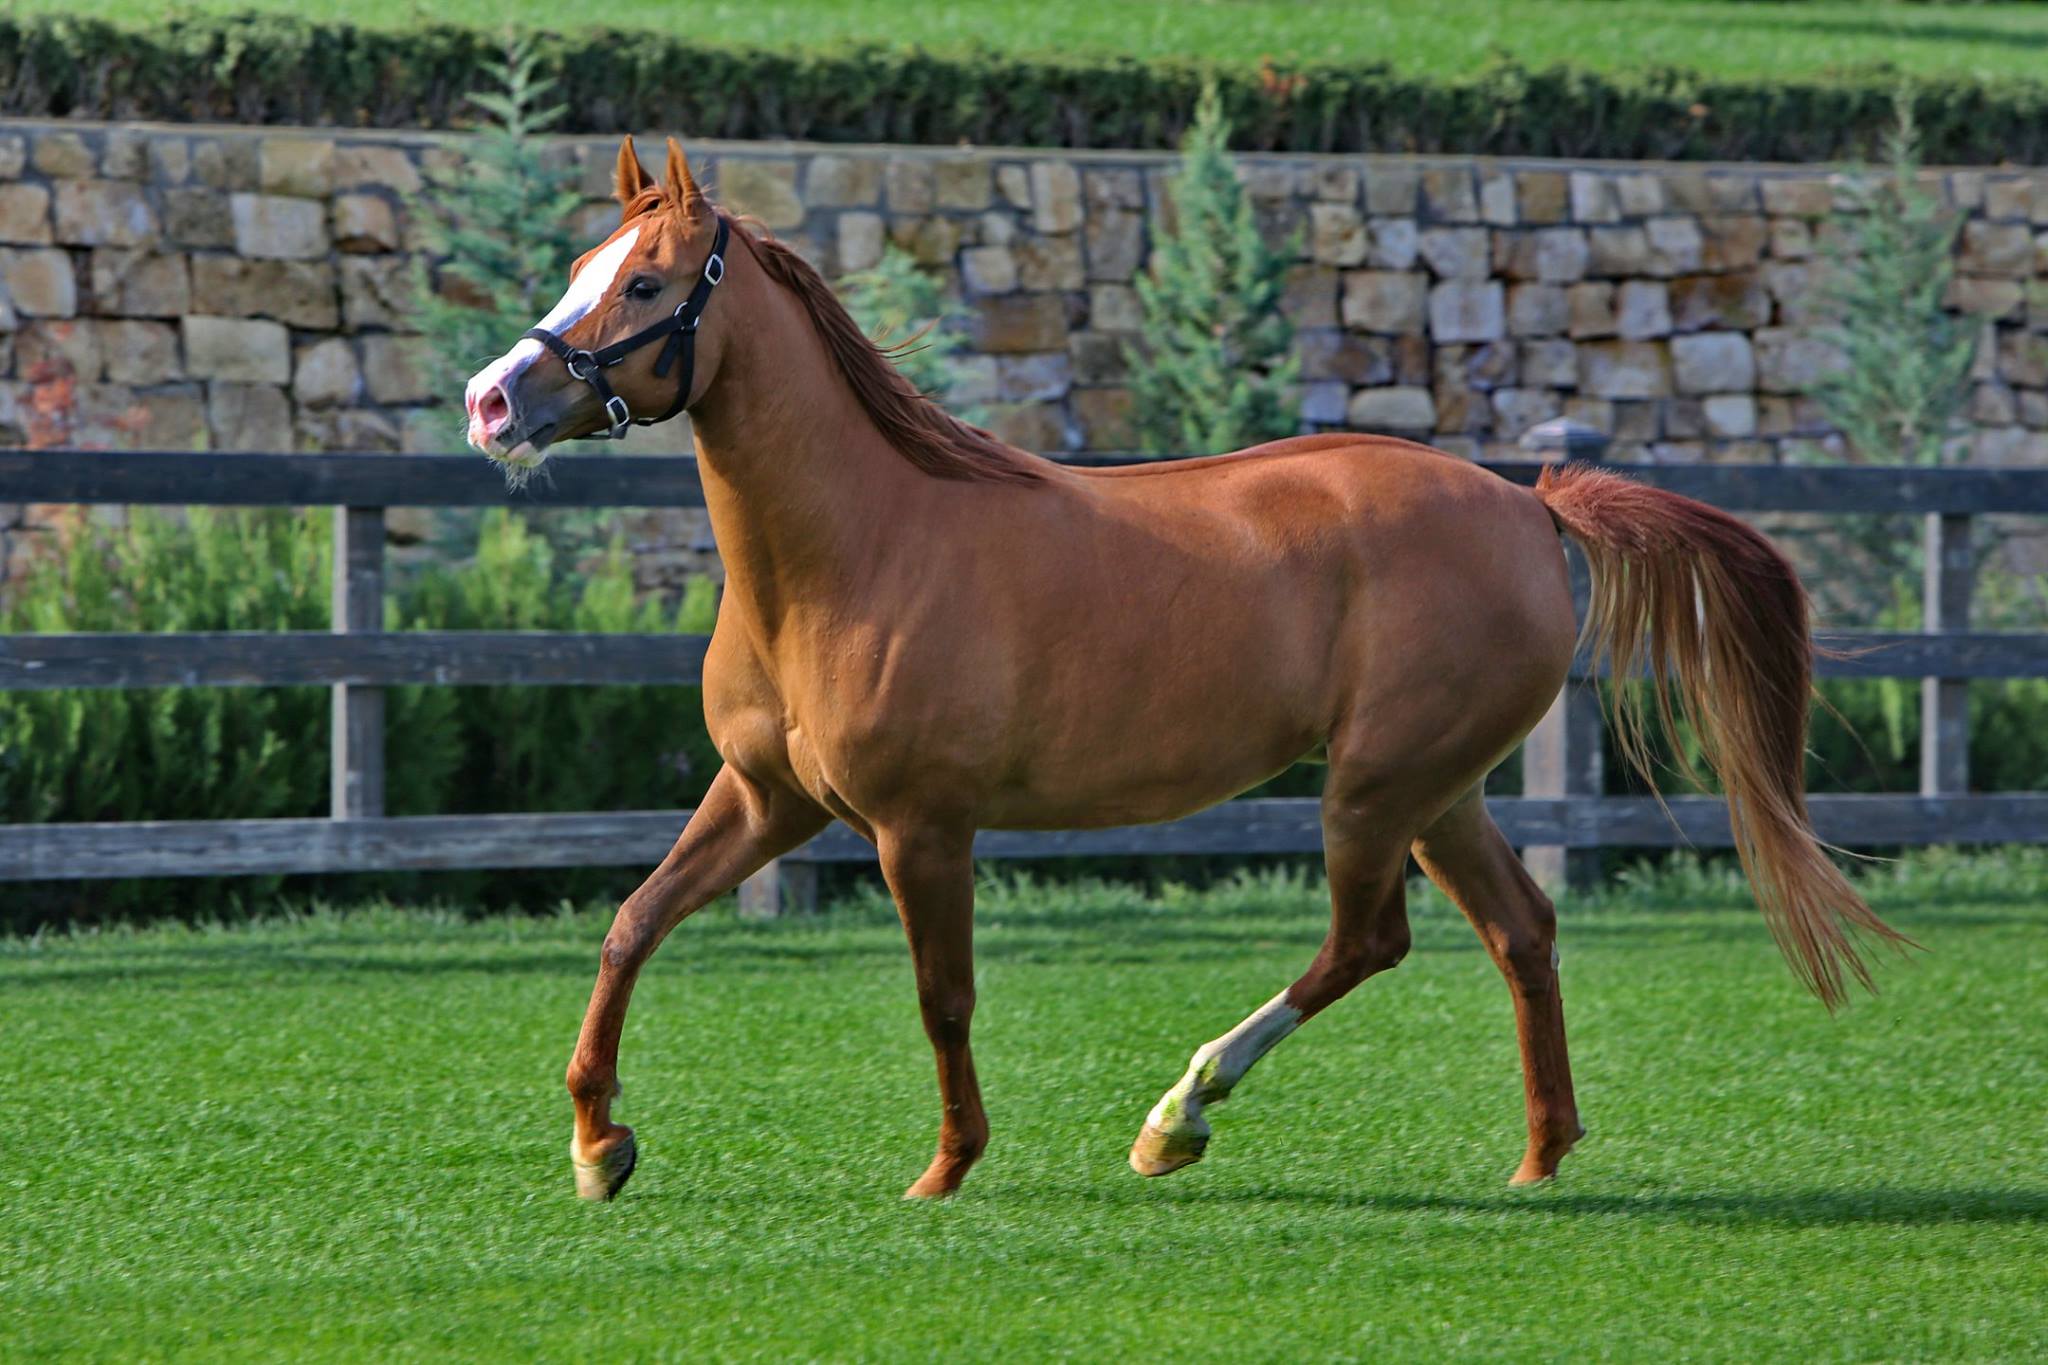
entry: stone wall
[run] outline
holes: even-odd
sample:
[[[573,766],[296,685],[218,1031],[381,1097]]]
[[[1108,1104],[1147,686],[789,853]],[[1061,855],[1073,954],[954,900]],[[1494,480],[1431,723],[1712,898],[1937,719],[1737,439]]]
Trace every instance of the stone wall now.
[[[1263,156],[1245,158],[1246,181],[1272,241],[1299,242],[1286,305],[1298,329],[1306,424],[1401,432],[1467,455],[1504,453],[1532,423],[1565,414],[1612,433],[1618,460],[1773,460],[1791,443],[1830,437],[1802,390],[1835,357],[1808,332],[1816,254],[1838,195],[1825,170],[1799,167],[1593,164],[1444,158]],[[0,122],[0,440],[113,448],[459,450],[453,396],[429,393],[406,321],[415,234],[404,203],[427,163],[459,155],[429,134]],[[753,213],[833,274],[872,265],[892,240],[944,274],[971,316],[973,395],[1012,441],[1045,451],[1114,450],[1130,441],[1124,348],[1138,321],[1134,288],[1171,159],[1154,154],[699,143],[692,160],[722,203]],[[1953,307],[1982,319],[1984,334],[1971,410],[1973,458],[1998,464],[2048,459],[2048,173],[1966,168],[1929,177],[1965,215]],[[615,140],[574,137],[546,150],[578,166],[589,201],[578,229],[594,241],[616,221],[608,190]],[[634,450],[686,449],[679,423],[635,433]]]

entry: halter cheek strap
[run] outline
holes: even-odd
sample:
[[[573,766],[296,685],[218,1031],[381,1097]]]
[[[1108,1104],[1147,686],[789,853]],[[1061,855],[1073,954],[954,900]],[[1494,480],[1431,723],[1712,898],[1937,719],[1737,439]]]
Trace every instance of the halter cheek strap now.
[[[522,335],[538,342],[564,362],[572,377],[590,385],[602,404],[610,429],[588,439],[619,439],[630,425],[651,425],[671,419],[686,407],[693,387],[695,335],[714,288],[723,280],[730,227],[722,215],[718,220],[712,247],[695,287],[669,318],[595,351],[571,347],[559,334],[537,326]],[[654,375],[664,379],[680,357],[681,365],[676,396],[668,409],[657,418],[635,418],[625,400],[613,391],[604,373],[638,349],[656,341],[665,342],[654,364]]]

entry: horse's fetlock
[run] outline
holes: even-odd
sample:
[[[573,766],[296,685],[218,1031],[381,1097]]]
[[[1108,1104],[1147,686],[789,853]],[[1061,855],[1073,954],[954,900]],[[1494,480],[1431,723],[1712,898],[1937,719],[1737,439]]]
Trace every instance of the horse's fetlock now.
[[[960,1162],[972,1162],[978,1160],[986,1150],[990,1135],[984,1130],[977,1131],[963,1130],[943,1134],[941,1141],[942,1154],[949,1159]]]
[[[582,1105],[593,1105],[610,1098],[616,1090],[616,1080],[577,1060],[572,1060],[565,1075],[565,1085],[573,1100]]]

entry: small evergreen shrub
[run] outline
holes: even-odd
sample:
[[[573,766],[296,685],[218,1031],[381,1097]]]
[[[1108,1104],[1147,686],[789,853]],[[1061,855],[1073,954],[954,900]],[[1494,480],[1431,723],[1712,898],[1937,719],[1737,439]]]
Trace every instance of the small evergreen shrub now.
[[[499,89],[473,92],[467,98],[486,115],[475,135],[460,146],[466,154],[459,167],[432,171],[411,206],[433,265],[418,268],[415,322],[425,338],[437,387],[451,394],[545,314],[566,287],[570,268],[580,249],[570,234],[573,218],[582,203],[573,166],[549,155],[537,138],[560,122],[566,106],[546,103],[557,82],[536,75],[536,58],[530,45],[514,41],[479,71]]]
[[[1851,211],[1836,218],[1842,232],[1822,242],[1826,269],[1818,292],[1820,306],[1834,321],[1819,334],[1842,351],[1844,366],[1820,378],[1813,393],[1830,422],[1846,437],[1860,459],[1871,463],[1935,465],[1960,429],[1977,342],[1976,320],[1946,311],[1943,302],[1955,273],[1952,251],[1962,219],[1920,183],[1920,140],[1909,101],[1899,100],[1896,126],[1887,134],[1883,169],[1858,168],[1843,175],[1855,202]]]
[[[1155,220],[1149,269],[1135,281],[1142,308],[1141,340],[1129,350],[1134,423],[1140,448],[1152,453],[1220,453],[1295,433],[1300,426],[1294,392],[1300,360],[1291,354],[1292,327],[1279,308],[1290,252],[1265,241],[1228,149],[1229,125],[1214,88],[1204,92],[1168,192],[1174,205],[1170,227]]]
[[[967,395],[968,373],[958,354],[968,345],[962,329],[966,312],[957,300],[948,298],[939,278],[918,266],[913,256],[891,244],[876,267],[842,277],[836,286],[848,311],[868,336],[889,352],[895,365],[919,390],[965,421],[981,423],[987,416]]]
[[[0,693],[0,823],[311,817],[327,814],[329,702],[326,688],[171,688]],[[704,729],[697,687],[399,687],[387,694],[387,809],[394,815],[471,812],[682,808],[699,800],[719,762]],[[327,630],[331,515],[323,509],[164,512],[140,508],[115,528],[78,518],[0,608],[0,633],[81,631]],[[636,598],[628,559],[620,543],[578,565],[518,516],[494,508],[480,519],[471,558],[400,576],[387,600],[386,628],[709,632],[715,612],[715,585],[700,577],[672,605]],[[0,884],[0,929],[173,915],[225,917],[268,903],[285,879]],[[564,896],[623,895],[644,868],[374,875],[336,879],[350,894],[437,895],[483,908],[548,905]]]

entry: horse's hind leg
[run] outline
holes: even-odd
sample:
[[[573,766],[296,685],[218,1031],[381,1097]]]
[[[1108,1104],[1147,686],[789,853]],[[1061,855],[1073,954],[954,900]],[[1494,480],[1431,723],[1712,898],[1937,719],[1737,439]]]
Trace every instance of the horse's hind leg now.
[[[1512,993],[1524,1070],[1529,1145],[1512,1183],[1529,1184],[1555,1176],[1558,1165],[1584,1132],[1578,1121],[1567,1054],[1555,942],[1555,914],[1551,904],[1501,835],[1476,788],[1423,833],[1412,848],[1425,873],[1456,903],[1474,926]]]
[[[1332,901],[1331,925],[1323,945],[1307,971],[1296,982],[1228,1033],[1196,1050],[1184,1077],[1155,1105],[1130,1152],[1130,1165],[1142,1175],[1161,1176],[1200,1159],[1210,1136],[1205,1107],[1221,1102],[1255,1062],[1296,1028],[1370,976],[1394,966],[1404,957],[1410,944],[1403,885],[1405,835],[1396,837],[1367,805],[1326,794],[1323,804],[1325,851]]]

